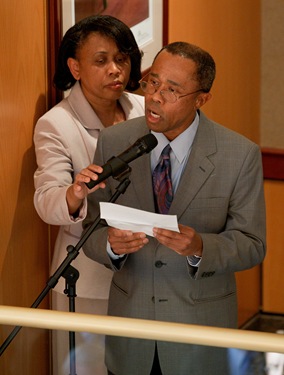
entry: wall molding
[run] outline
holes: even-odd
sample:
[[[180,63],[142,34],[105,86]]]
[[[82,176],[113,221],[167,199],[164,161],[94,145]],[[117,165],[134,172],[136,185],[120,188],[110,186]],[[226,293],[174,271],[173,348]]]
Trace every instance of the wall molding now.
[[[266,179],[281,180],[284,180],[284,149],[264,148],[261,149],[262,153],[263,171],[265,180]]]

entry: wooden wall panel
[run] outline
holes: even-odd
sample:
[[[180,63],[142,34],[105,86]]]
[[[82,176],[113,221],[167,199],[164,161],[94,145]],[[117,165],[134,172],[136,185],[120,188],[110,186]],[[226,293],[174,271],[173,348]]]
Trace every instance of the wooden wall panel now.
[[[284,238],[283,234],[284,228],[283,220],[284,200],[284,149],[263,148],[263,160],[265,183],[266,209],[267,211],[267,255],[263,265],[262,289],[263,291],[263,304],[262,308],[265,313],[273,313],[284,314],[284,291],[282,287],[284,283],[284,275],[282,269],[283,260]]]
[[[33,131],[36,121],[47,109],[46,94],[47,90],[46,45],[46,0],[32,0],[21,2],[14,0],[1,0],[0,11],[1,24],[0,45],[0,152],[1,178],[0,203],[0,236],[1,240],[0,251],[0,304],[30,307],[45,286],[48,278],[49,260],[47,226],[42,223],[35,211],[33,204],[33,175],[36,166],[33,142]],[[0,373],[7,375],[19,374],[24,375],[44,375],[49,373],[49,332],[42,330],[23,328],[1,356],[0,361]],[[0,346],[14,327],[0,326]],[[48,297],[40,307],[48,308]]]
[[[284,241],[284,235],[283,237],[284,227],[283,215],[284,207],[284,180],[265,180],[265,189],[267,212],[267,255],[263,265],[263,311],[269,313],[275,313],[284,314],[284,290],[283,286],[284,282],[283,263]]]
[[[207,1],[169,0],[169,41],[184,40],[198,45],[209,51],[216,61],[217,73],[213,89],[213,98],[203,108],[206,113],[216,121],[234,130],[243,134],[258,143],[260,138],[259,117],[260,95],[260,47],[261,25],[260,0],[231,0]]]
[[[257,143],[260,141],[260,127],[259,123],[260,103],[260,34],[261,27],[260,0],[252,0],[248,2],[244,0],[235,0],[207,1],[169,0],[169,25],[168,30],[169,42],[184,40],[198,45],[209,51],[216,61],[217,75],[212,92],[213,98],[202,108],[209,117],[222,124],[244,135]],[[239,325],[241,325],[259,311],[261,303],[260,276],[260,270],[258,266],[251,270],[237,274],[239,302]]]

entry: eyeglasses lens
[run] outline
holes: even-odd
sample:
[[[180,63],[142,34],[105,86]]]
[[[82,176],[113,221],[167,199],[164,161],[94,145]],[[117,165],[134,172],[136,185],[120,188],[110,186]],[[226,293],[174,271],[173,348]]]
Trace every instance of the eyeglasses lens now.
[[[174,103],[177,99],[177,98],[175,95],[175,94],[168,90],[162,90],[161,89],[160,94],[166,101],[170,103]],[[157,90],[155,87],[148,82],[144,81],[141,81],[140,84],[141,89],[146,93],[150,94],[154,94]]]

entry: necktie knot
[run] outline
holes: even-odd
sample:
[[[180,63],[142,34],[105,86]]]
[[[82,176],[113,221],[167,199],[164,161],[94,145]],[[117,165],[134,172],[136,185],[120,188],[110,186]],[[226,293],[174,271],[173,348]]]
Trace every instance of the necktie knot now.
[[[153,185],[156,207],[156,211],[163,214],[167,213],[169,209],[173,199],[173,192],[171,178],[171,172],[170,155],[171,147],[169,143],[162,151],[160,161],[157,165],[153,173]]]
[[[164,159],[169,159],[170,157],[170,155],[171,147],[169,143],[163,150],[161,154],[161,157]]]

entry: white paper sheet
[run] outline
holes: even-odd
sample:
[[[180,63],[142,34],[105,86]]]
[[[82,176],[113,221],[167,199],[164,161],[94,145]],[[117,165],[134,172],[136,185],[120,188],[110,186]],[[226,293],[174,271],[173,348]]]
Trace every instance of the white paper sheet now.
[[[124,206],[112,203],[104,202],[100,202],[100,206],[101,218],[106,220],[108,225],[116,228],[125,230],[129,230],[133,232],[143,232],[149,236],[153,236],[153,228],[155,227],[167,229],[174,231],[179,232],[177,219],[177,215],[165,215],[153,213]]]

